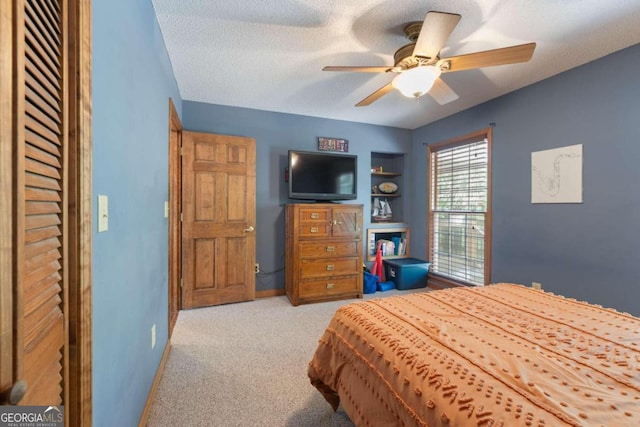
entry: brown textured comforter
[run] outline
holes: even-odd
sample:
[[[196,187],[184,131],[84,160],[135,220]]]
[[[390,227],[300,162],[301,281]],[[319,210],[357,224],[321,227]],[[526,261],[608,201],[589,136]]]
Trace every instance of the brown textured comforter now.
[[[338,310],[322,337],[308,370],[311,382],[336,410],[340,402],[356,425],[387,426],[405,425],[452,426],[532,426],[536,427],[575,426],[640,426],[640,318],[512,284],[498,284],[479,288],[458,288],[377,299],[345,305]]]

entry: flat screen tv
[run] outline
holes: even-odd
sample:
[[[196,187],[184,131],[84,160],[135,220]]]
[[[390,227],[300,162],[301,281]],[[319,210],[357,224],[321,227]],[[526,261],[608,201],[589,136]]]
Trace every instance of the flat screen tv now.
[[[310,152],[290,150],[288,154],[288,162],[289,176],[288,180],[289,190],[289,198],[294,199],[325,201],[350,200],[357,198],[357,155],[343,155],[315,152]]]

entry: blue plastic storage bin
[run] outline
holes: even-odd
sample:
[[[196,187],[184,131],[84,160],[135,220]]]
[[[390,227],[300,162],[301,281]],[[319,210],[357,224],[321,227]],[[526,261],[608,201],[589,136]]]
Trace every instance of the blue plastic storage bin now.
[[[402,259],[384,260],[385,274],[386,279],[394,282],[397,289],[402,290],[412,289],[426,287],[430,263],[426,261],[414,258],[400,258]]]

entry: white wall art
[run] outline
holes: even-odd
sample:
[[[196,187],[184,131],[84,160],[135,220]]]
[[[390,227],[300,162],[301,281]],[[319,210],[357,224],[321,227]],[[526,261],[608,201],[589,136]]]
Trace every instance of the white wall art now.
[[[531,153],[531,203],[583,203],[582,188],[582,144],[575,145],[540,151]]]

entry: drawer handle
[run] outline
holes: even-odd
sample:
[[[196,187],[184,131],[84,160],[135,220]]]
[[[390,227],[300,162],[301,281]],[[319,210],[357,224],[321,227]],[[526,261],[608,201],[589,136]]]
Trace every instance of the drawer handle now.
[[[311,233],[317,233],[319,231],[318,227],[311,227],[310,230]]]
[[[344,224],[340,221],[334,220],[333,223],[333,225],[341,225]]]
[[[310,216],[311,219],[318,219],[320,217],[319,213],[311,213]]]
[[[335,267],[333,266],[335,265],[329,264],[326,266],[326,270],[329,271],[333,271]]]
[[[335,247],[333,246],[327,246],[326,248],[326,252],[333,252],[335,251]]]
[[[327,289],[329,290],[334,289],[335,285],[334,283],[327,283],[326,288]]]

